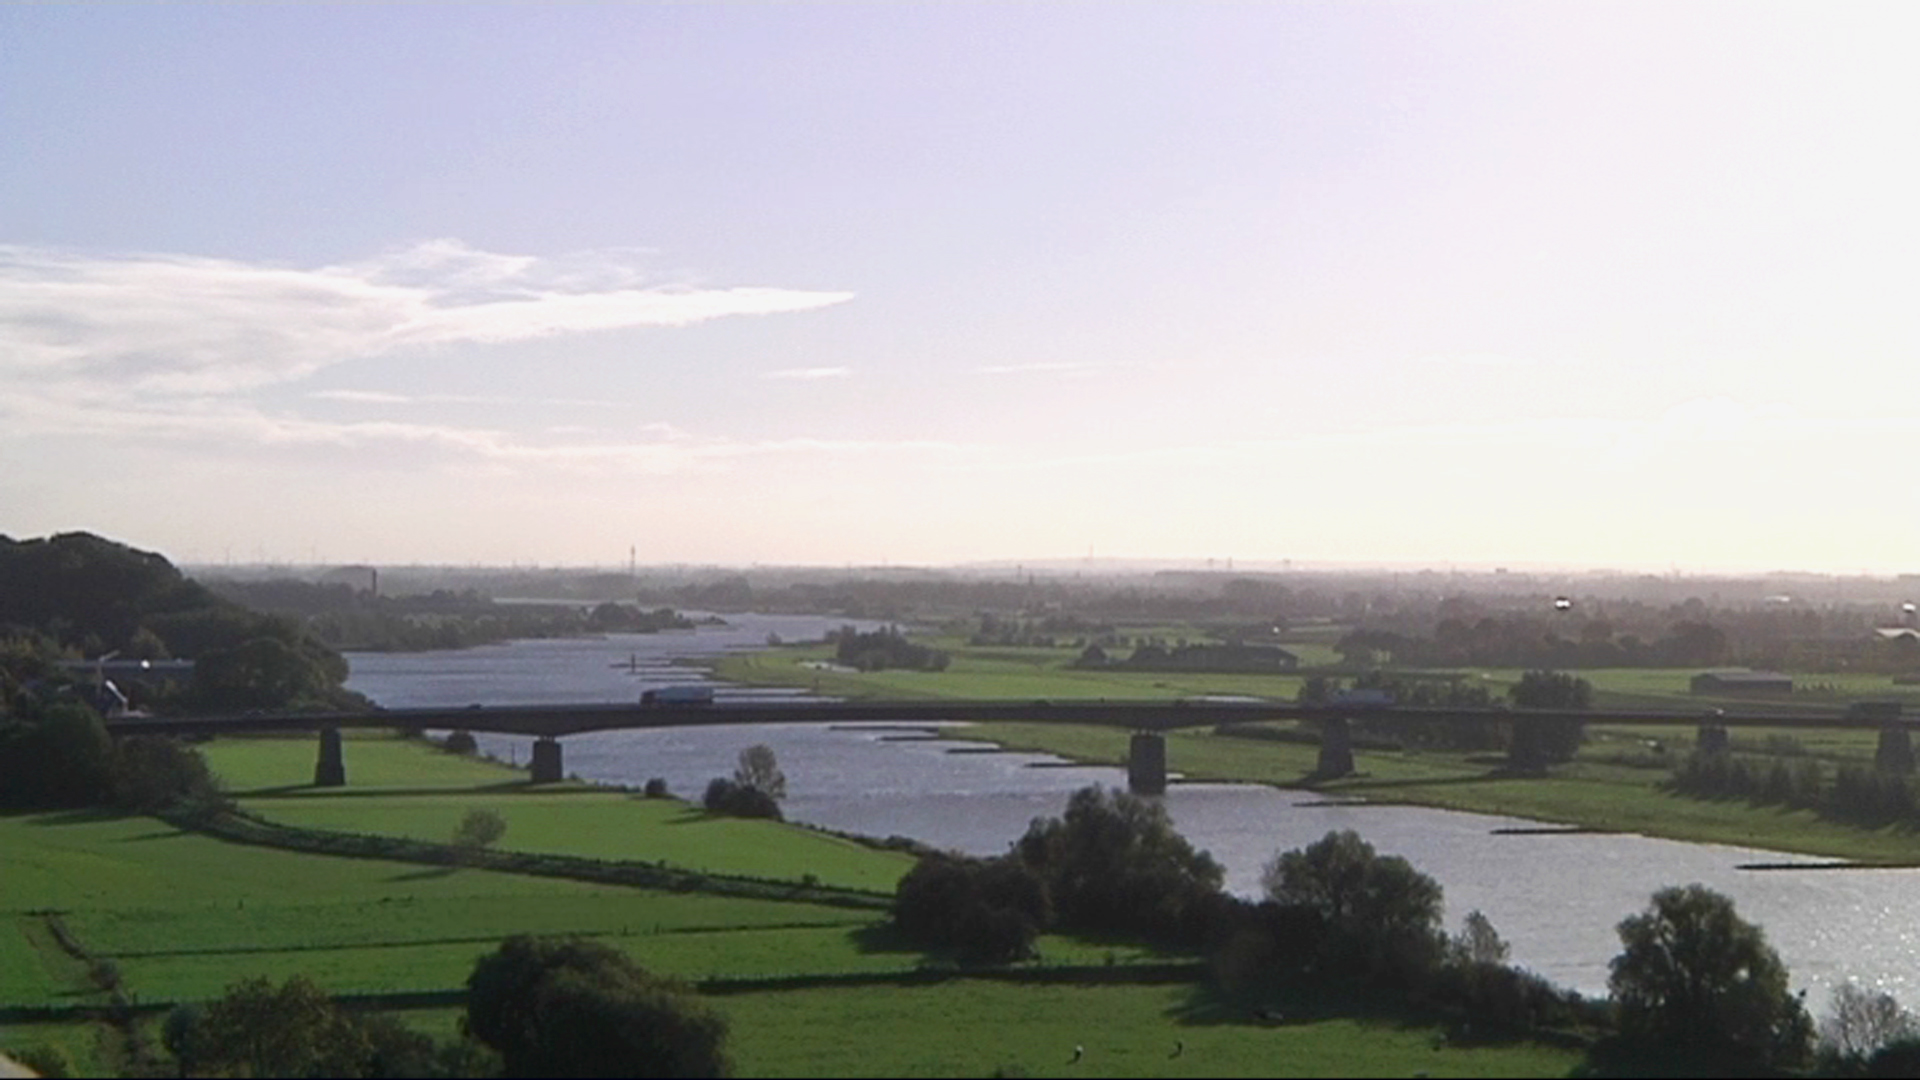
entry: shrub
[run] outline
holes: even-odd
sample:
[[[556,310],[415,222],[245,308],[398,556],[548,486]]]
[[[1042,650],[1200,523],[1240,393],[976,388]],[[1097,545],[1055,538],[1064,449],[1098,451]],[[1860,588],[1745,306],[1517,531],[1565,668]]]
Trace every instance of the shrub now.
[[[667,781],[663,778],[655,777],[649,779],[645,784],[643,791],[644,797],[652,799],[661,799],[670,797]]]
[[[49,1078],[66,1078],[78,1075],[78,1070],[65,1048],[46,1044],[40,1044],[12,1052],[13,1059],[36,1075]]]
[[[1045,883],[1027,865],[1012,857],[985,860],[943,854],[924,857],[900,880],[893,910],[895,924],[907,937],[929,947],[953,949],[969,959],[999,964],[1031,957],[1035,938],[1050,921],[1051,913]]]
[[[472,755],[478,753],[478,743],[472,733],[464,730],[456,730],[449,733],[441,742],[441,747],[447,752],[464,755]]]
[[[470,852],[481,850],[494,844],[506,834],[507,824],[500,814],[490,809],[476,808],[468,811],[454,831],[452,842],[454,847]]]
[[[719,1077],[732,1071],[724,1048],[727,1022],[682,985],[655,977],[609,947],[580,938],[537,938],[522,935],[511,938],[477,964],[468,981],[467,1032],[500,1053],[507,1076],[640,1076]]]
[[[784,817],[777,802],[772,796],[757,788],[743,785],[724,777],[715,777],[708,785],[702,803],[709,812],[732,816],[783,821]]]

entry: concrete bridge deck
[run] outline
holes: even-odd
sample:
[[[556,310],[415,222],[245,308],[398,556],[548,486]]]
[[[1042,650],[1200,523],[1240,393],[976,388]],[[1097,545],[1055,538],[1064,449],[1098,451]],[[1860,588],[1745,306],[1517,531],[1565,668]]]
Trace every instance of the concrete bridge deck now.
[[[1108,726],[1155,732],[1228,723],[1270,720],[1321,720],[1378,716],[1423,723],[1472,719],[1508,721],[1555,720],[1662,726],[1780,727],[1874,729],[1917,721],[1852,715],[1841,709],[1724,711],[1717,709],[1619,710],[1466,709],[1210,700],[942,700],[860,700],[638,705],[608,703],[404,708],[332,713],[266,713],[183,718],[123,718],[107,722],[112,733],[213,734],[355,728],[479,731],[549,738],[605,730],[740,724],[915,723],[1023,721]]]
[[[110,733],[206,735],[315,730],[321,736],[314,784],[333,787],[346,783],[341,729],[462,730],[535,737],[530,768],[535,782],[556,782],[564,777],[559,737],[608,730],[755,724],[1029,722],[1109,726],[1132,731],[1128,778],[1135,791],[1156,794],[1165,790],[1167,769],[1164,733],[1175,729],[1267,720],[1305,720],[1319,723],[1324,733],[1319,769],[1328,776],[1351,772],[1350,722],[1367,716],[1426,723],[1473,720],[1528,724],[1570,720],[1594,723],[1698,727],[1702,746],[1725,748],[1728,727],[1781,727],[1879,730],[1883,760],[1912,762],[1911,720],[1844,709],[1759,709],[1731,713],[1720,709],[1610,710],[1467,709],[1203,699],[1139,701],[1087,700],[1007,700],[811,701],[642,704],[563,704],[382,709],[332,713],[287,713],[181,718],[121,718],[107,722]]]

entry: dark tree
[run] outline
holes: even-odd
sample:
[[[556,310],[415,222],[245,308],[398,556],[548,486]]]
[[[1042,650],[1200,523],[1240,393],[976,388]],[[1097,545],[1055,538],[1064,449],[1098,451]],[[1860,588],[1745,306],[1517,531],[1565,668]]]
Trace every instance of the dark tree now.
[[[734,778],[735,784],[755,789],[776,800],[784,797],[786,793],[786,779],[778,764],[774,750],[763,744],[756,744],[739,752]]]
[[[199,751],[175,738],[155,735],[133,735],[116,741],[113,767],[112,794],[114,802],[127,809],[147,813],[182,805],[208,809],[224,802],[216,781]]]
[[[985,860],[946,855],[925,856],[903,877],[896,891],[894,922],[907,937],[933,948],[953,949],[966,959],[997,963],[1019,960],[1032,956],[1034,940],[1050,921],[1051,913],[1045,883],[1027,866],[1013,857]]]
[[[1143,934],[1155,938],[1198,941],[1210,930],[1204,923],[1223,880],[1223,869],[1206,852],[1198,852],[1174,829],[1163,805],[1119,790],[1094,786],[1074,792],[1063,818],[1036,819],[1016,846],[1017,856],[1045,882],[1060,923],[1070,929]]]
[[[1583,721],[1573,718],[1525,718],[1515,717],[1509,755],[1513,765],[1524,768],[1536,768],[1551,762],[1564,762],[1572,759],[1584,737]],[[1515,706],[1524,709],[1583,710],[1590,706],[1593,686],[1586,680],[1563,672],[1535,670],[1526,672],[1508,694]]]
[[[15,808],[56,808],[98,805],[108,800],[112,786],[114,755],[112,742],[98,713],[78,701],[46,702],[28,699],[12,718],[0,718],[0,806]]]
[[[584,939],[515,936],[479,962],[468,981],[467,1032],[501,1054],[507,1075],[585,1077],[712,1077],[728,1075],[731,1066],[724,1049],[727,1022],[684,987],[649,974],[616,950]]]
[[[1800,999],[1789,991],[1787,970],[1759,927],[1737,917],[1732,900],[1698,884],[1656,892],[1648,911],[1624,920],[1617,928],[1625,950],[1611,962],[1610,989],[1617,1008],[1622,1040],[1631,1048],[1694,1059],[1693,1065],[1729,1070],[1769,1070],[1798,1065],[1809,1057],[1813,1028]]]
[[[777,821],[784,820],[784,816],[775,798],[755,787],[740,784],[726,777],[715,777],[709,783],[703,797],[703,805],[709,812],[739,817],[760,818]]]
[[[1271,900],[1282,907],[1301,907],[1317,913],[1326,929],[1318,948],[1320,964],[1327,969],[1374,980],[1411,984],[1428,975],[1439,962],[1447,941],[1440,927],[1443,896],[1440,885],[1401,857],[1379,855],[1372,846],[1351,830],[1332,832],[1308,847],[1279,854],[1264,868],[1263,883]]]

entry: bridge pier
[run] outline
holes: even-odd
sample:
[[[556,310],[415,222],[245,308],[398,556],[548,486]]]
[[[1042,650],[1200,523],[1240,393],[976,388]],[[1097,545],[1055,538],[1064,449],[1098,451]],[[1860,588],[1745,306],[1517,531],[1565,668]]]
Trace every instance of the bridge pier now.
[[[541,737],[534,741],[531,764],[531,779],[533,783],[556,783],[564,779],[562,751],[560,743],[552,737]]]
[[[1700,724],[1697,730],[1696,743],[1696,752],[1708,754],[1724,754],[1729,752],[1732,747],[1727,727],[1717,724]]]
[[[338,727],[323,727],[318,730],[319,742],[313,785],[317,787],[332,787],[345,786],[346,780],[344,765],[342,736]]]
[[[1128,764],[1129,791],[1137,795],[1157,796],[1165,793],[1167,784],[1166,750],[1164,734],[1151,732],[1136,732],[1131,737]]]
[[[1880,729],[1875,759],[1876,767],[1882,771],[1904,773],[1914,771],[1915,759],[1910,729],[1904,726],[1890,725]]]
[[[1344,717],[1332,717],[1322,721],[1322,736],[1315,776],[1320,779],[1329,779],[1347,776],[1354,772],[1354,763],[1350,722]]]

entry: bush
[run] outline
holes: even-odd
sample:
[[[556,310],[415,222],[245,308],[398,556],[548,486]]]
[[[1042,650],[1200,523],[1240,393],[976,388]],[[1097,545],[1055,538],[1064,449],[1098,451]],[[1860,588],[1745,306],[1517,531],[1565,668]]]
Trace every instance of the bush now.
[[[468,980],[467,1032],[500,1053],[507,1076],[634,1076],[715,1077],[728,1075],[732,1066],[725,1052],[726,1022],[683,986],[651,975],[611,948],[585,939],[515,936],[479,962]]]
[[[954,949],[967,959],[993,963],[1011,962],[1032,956],[1034,940],[1052,919],[1045,883],[1027,865],[1012,857],[984,860],[943,854],[924,857],[903,877],[897,889],[893,912],[895,924],[906,936],[927,947]]]
[[[46,1044],[40,1044],[12,1052],[13,1059],[36,1075],[49,1078],[66,1078],[78,1075],[78,1070],[65,1048]]]
[[[667,781],[663,778],[655,777],[646,781],[643,791],[645,797],[652,799],[661,799],[670,797]]]
[[[464,730],[456,730],[449,733],[441,742],[441,748],[447,752],[464,755],[472,755],[478,753],[478,743],[472,733]]]
[[[454,831],[452,846],[470,852],[486,848],[503,838],[507,831],[507,824],[500,814],[490,809],[476,808],[468,811]]]
[[[202,807],[222,806],[226,801],[199,751],[169,736],[136,735],[119,739],[115,745],[112,775],[113,801],[124,808],[143,813],[150,813],[184,804]]]
[[[724,777],[715,777],[708,785],[702,803],[709,812],[739,817],[767,819],[777,821],[785,820],[775,797],[755,787],[743,785]]]

